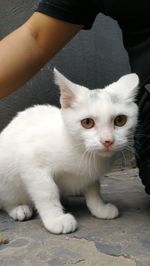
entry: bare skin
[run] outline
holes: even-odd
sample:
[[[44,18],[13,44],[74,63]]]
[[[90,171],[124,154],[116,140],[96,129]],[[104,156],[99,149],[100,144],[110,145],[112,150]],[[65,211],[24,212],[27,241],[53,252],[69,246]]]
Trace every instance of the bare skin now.
[[[78,25],[73,24],[52,18],[38,12],[35,12],[31,17],[26,23],[6,37],[0,42],[0,99],[8,95],[22,85],[27,81],[32,78],[32,76],[38,72],[42,66],[43,66],[67,43],[80,31],[81,27]]]

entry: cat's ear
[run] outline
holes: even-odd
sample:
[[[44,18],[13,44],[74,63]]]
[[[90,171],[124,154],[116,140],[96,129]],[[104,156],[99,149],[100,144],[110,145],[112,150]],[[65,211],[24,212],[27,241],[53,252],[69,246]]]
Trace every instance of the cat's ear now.
[[[78,102],[85,88],[82,87],[74,83],[69,80],[58,71],[59,70],[54,69],[54,76],[55,84],[58,85],[58,86],[60,90],[60,103],[62,108],[67,108],[71,107],[76,103]]]
[[[118,80],[118,84],[124,89],[123,93],[125,98],[131,99],[135,99],[135,98],[137,95],[139,87],[139,78],[137,74],[133,73],[131,74],[129,74],[125,75]]]
[[[131,100],[131,101],[135,100],[136,95],[137,96],[139,88],[139,78],[137,74],[133,73],[132,74],[128,74],[121,77],[118,81],[107,87],[108,90],[111,91],[119,96],[119,98],[121,98],[125,100]]]

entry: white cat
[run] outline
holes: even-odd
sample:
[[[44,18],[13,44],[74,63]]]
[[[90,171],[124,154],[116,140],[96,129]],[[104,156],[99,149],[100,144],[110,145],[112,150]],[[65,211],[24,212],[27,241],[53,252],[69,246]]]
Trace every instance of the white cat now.
[[[55,69],[55,81],[60,90],[60,95],[61,109],[48,105],[37,105],[19,113],[3,131],[0,136],[0,208],[6,211],[13,219],[21,221],[28,219],[32,216],[32,207],[35,206],[38,211],[44,225],[47,230],[56,234],[73,232],[77,227],[77,223],[74,217],[70,214],[64,213],[63,208],[60,202],[60,193],[65,194],[74,194],[82,193],[85,197],[87,205],[91,213],[98,218],[107,219],[112,219],[118,216],[118,210],[113,204],[105,204],[100,196],[99,186],[101,177],[109,171],[112,165],[114,154],[128,144],[128,138],[136,125],[138,109],[134,101],[135,97],[137,93],[139,80],[137,74],[129,74],[124,76],[114,83],[103,89],[90,90],[86,88],[73,83],[67,79]]]

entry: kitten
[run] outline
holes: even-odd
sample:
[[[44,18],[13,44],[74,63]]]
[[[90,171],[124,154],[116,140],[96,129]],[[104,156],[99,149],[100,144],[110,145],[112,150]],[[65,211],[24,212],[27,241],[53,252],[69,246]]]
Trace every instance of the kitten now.
[[[116,82],[102,89],[91,90],[73,83],[66,78],[55,69],[55,83],[59,86],[61,109],[50,105],[37,105],[19,113],[2,132],[0,136],[0,208],[4,210],[15,220],[22,221],[28,219],[32,216],[32,207],[35,206],[38,211],[44,225],[47,230],[56,234],[73,232],[77,227],[77,223],[73,215],[64,212],[60,200],[60,193],[65,194],[71,194],[75,195],[81,192],[85,197],[87,205],[91,213],[98,218],[107,219],[112,219],[118,216],[118,208],[111,203],[105,204],[101,198],[99,189],[100,179],[103,175],[110,171],[115,153],[119,150],[123,149],[128,142],[128,138],[136,125],[138,109],[134,101],[135,97],[137,93],[139,80],[137,74],[129,74],[122,77]]]

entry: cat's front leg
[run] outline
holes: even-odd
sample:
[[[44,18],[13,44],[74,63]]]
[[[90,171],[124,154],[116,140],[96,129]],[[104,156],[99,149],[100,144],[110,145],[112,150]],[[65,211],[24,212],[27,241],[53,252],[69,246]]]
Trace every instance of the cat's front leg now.
[[[50,175],[48,171],[44,169],[40,168],[36,167],[38,168],[33,168],[29,170],[26,170],[22,172],[22,178],[25,185],[29,194],[32,199],[34,204],[38,211],[44,225],[47,230],[55,234],[68,233],[75,231],[77,227],[77,223],[75,219],[71,214],[63,212],[63,208],[60,202],[59,196],[59,192],[57,186],[54,181],[52,175]]]
[[[88,208],[92,214],[94,216],[98,218],[105,219],[112,219],[116,218],[119,214],[119,212],[116,206],[110,203],[105,204],[101,198],[100,193],[100,191],[99,182],[94,182],[96,183],[93,183],[86,188],[84,193],[86,201]]]

